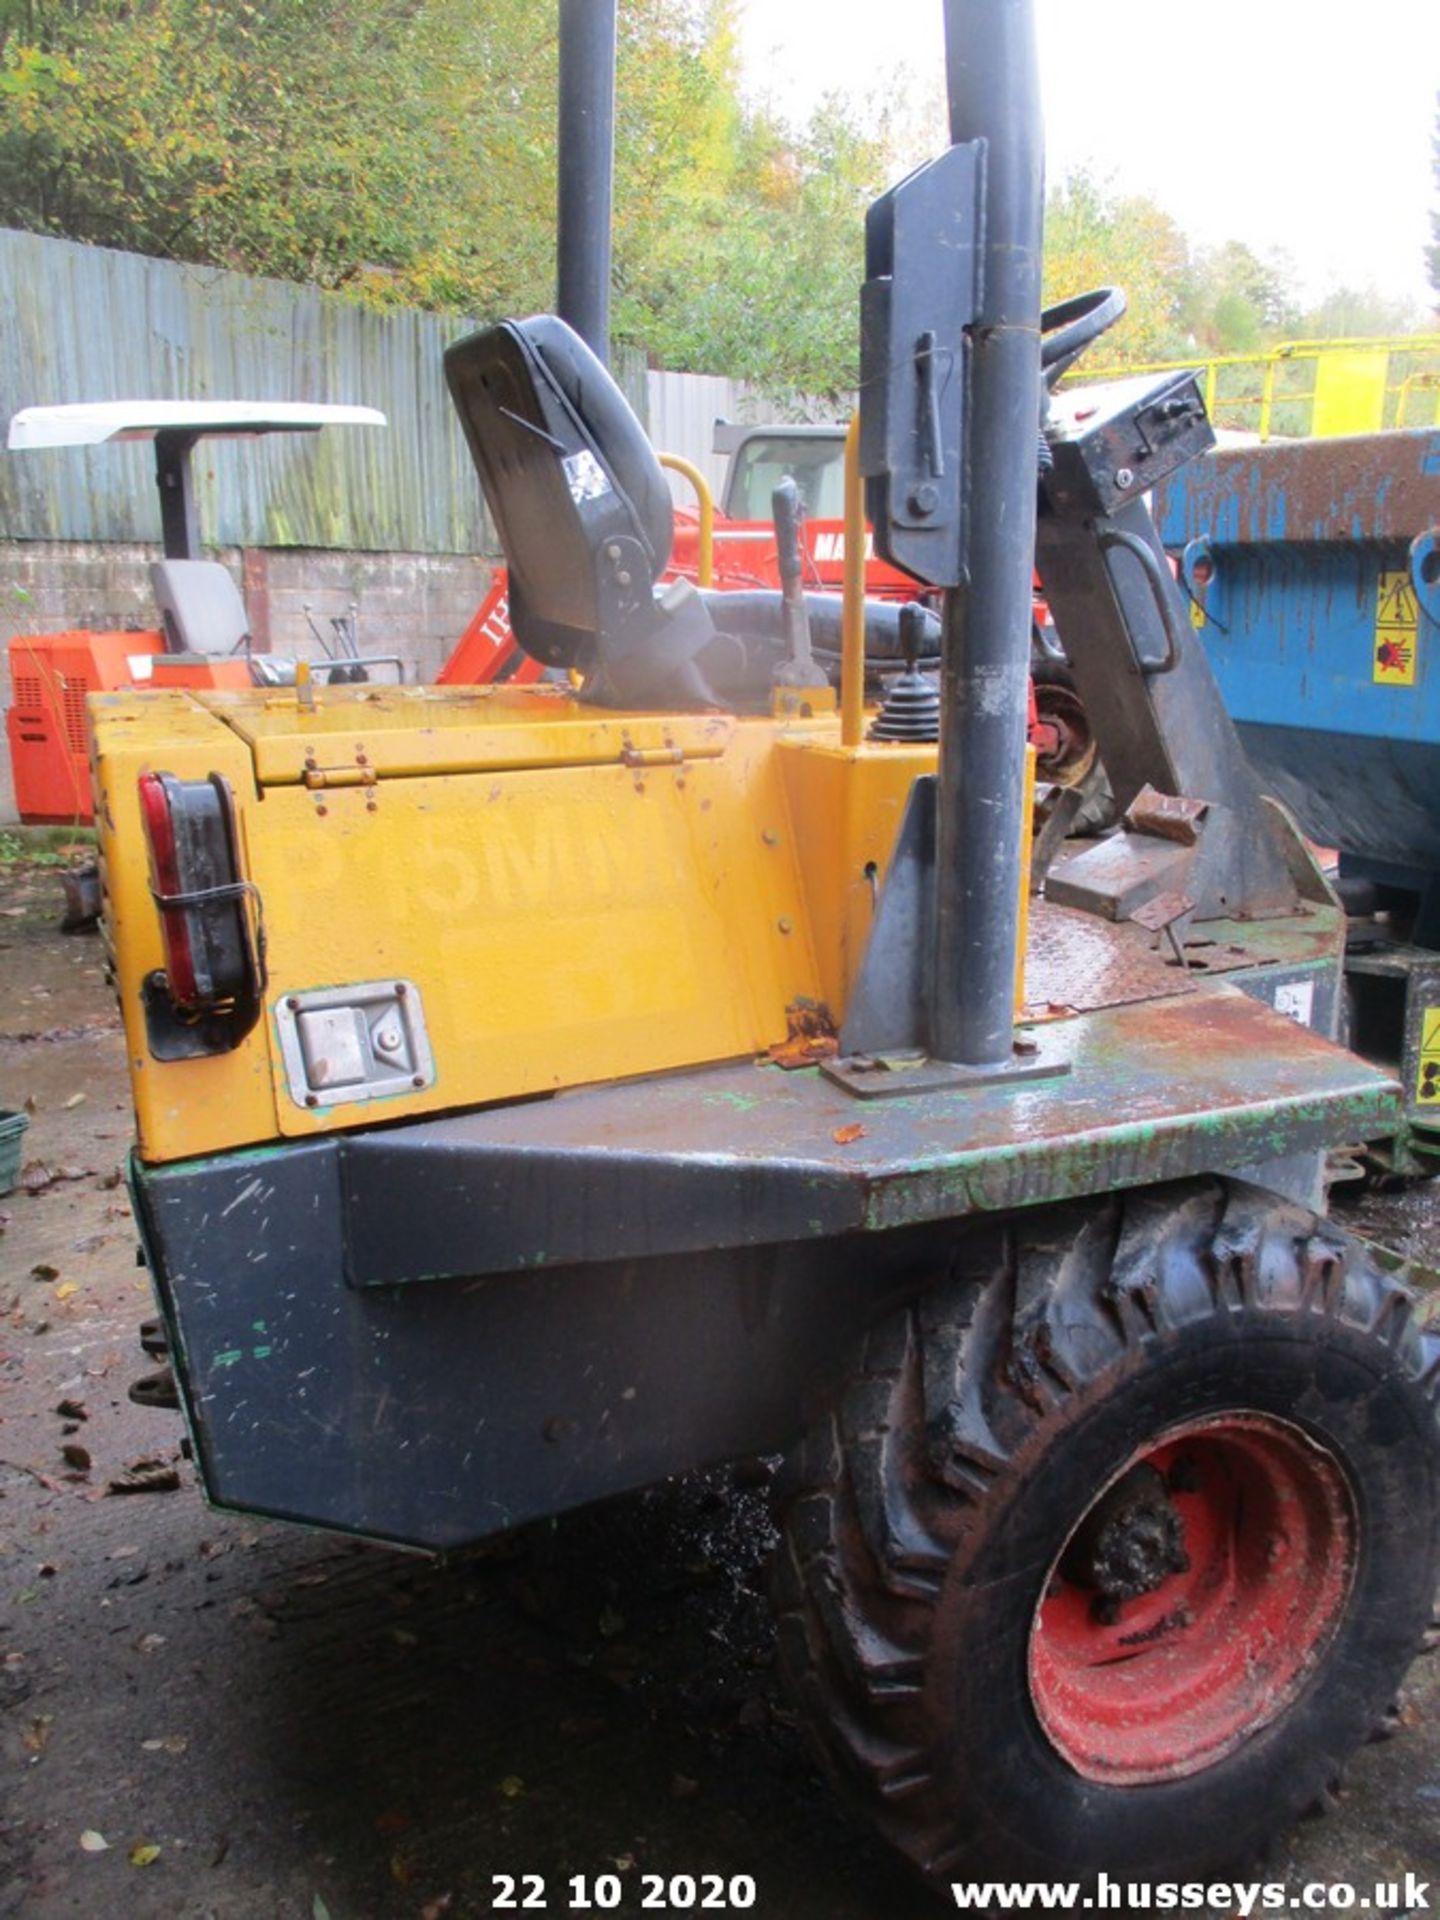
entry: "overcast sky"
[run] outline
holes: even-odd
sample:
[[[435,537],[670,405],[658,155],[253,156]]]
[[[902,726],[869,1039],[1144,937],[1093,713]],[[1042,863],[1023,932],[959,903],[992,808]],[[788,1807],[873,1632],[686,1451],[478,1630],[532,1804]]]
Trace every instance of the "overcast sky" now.
[[[1242,238],[1258,251],[1283,246],[1294,259],[1305,297],[1315,299],[1335,284],[1365,285],[1430,311],[1422,251],[1429,237],[1427,214],[1439,197],[1432,181],[1431,144],[1440,80],[1440,0],[1194,0],[1037,0],[1050,176],[1085,162],[1121,189],[1150,193],[1196,242]],[[742,0],[744,58],[750,83],[802,118],[826,89],[861,95],[943,62],[940,0]]]

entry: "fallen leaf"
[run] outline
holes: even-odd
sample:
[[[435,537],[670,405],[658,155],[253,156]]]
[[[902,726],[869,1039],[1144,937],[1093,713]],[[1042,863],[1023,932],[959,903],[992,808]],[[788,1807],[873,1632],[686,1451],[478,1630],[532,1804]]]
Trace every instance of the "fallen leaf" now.
[[[88,1472],[92,1464],[91,1455],[85,1447],[73,1442],[62,1445],[61,1453],[66,1465],[77,1472]]]
[[[144,1842],[133,1845],[128,1855],[131,1866],[146,1867],[160,1857],[161,1847],[155,1843]]]
[[[832,1132],[832,1137],[836,1144],[846,1145],[864,1137],[867,1131],[864,1125],[858,1122],[846,1125],[836,1129]]]
[[[119,1495],[177,1490],[181,1482],[178,1469],[166,1463],[152,1460],[142,1460],[134,1463],[121,1475],[107,1483],[107,1494]]]
[[[68,1098],[64,1104],[67,1109],[74,1109],[86,1101],[88,1095],[83,1091],[79,1091]]]
[[[23,1744],[30,1753],[37,1755],[43,1751],[49,1740],[53,1719],[53,1715],[42,1715],[32,1721],[22,1735]]]
[[[109,1850],[109,1843],[102,1834],[93,1829],[87,1829],[82,1832],[79,1838],[79,1846],[88,1853],[97,1853]]]
[[[525,1783],[519,1776],[511,1775],[505,1777],[500,1783],[499,1790],[504,1797],[513,1799],[522,1796],[525,1791]]]
[[[166,1643],[166,1636],[152,1631],[143,1635],[136,1643],[136,1650],[146,1654],[153,1653]]]
[[[45,1262],[39,1262],[32,1266],[30,1271],[32,1279],[41,1282],[50,1282],[56,1280],[59,1276],[59,1269],[51,1263]]]
[[[88,1410],[83,1402],[70,1398],[62,1400],[55,1408],[56,1414],[63,1418],[78,1421],[88,1420]]]
[[[331,1920],[329,1909],[320,1894],[316,1893],[313,1898],[312,1905],[312,1920]]]
[[[626,1623],[624,1617],[613,1607],[608,1606],[602,1610],[597,1623],[599,1632],[603,1637],[612,1639],[624,1631]]]
[[[409,1885],[412,1877],[412,1870],[409,1863],[402,1854],[396,1853],[390,1856],[390,1868],[391,1876],[397,1885],[404,1886]]]
[[[690,1777],[676,1772],[672,1777],[670,1789],[672,1798],[681,1800],[693,1797],[699,1792],[699,1781]]]
[[[427,1904],[421,1910],[420,1920],[442,1920],[450,1913],[453,1903],[453,1893],[447,1892]]]
[[[148,1738],[141,1742],[142,1750],[150,1752],[163,1752],[173,1755],[180,1755],[188,1751],[189,1737],[182,1734],[171,1734],[164,1736]]]
[[[628,1852],[619,1856],[613,1857],[613,1864],[617,1870],[623,1873],[634,1871],[636,1864],[635,1857]]]
[[[28,1194],[35,1195],[43,1192],[55,1184],[79,1181],[94,1173],[94,1169],[66,1165],[53,1169],[43,1162],[33,1161],[26,1164],[21,1173],[20,1185]]]
[[[79,1290],[78,1284],[74,1282],[65,1282],[57,1288],[54,1296],[57,1300],[62,1301],[76,1294]]]
[[[390,1638],[398,1645],[404,1647],[414,1647],[419,1645],[419,1638],[413,1631],[399,1627],[390,1629]]]

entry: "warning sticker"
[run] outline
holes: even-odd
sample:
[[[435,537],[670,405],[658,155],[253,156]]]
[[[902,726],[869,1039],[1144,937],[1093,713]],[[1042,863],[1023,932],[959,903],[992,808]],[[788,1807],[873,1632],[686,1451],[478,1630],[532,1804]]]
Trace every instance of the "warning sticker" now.
[[[1414,686],[1416,679],[1419,614],[1418,600],[1408,569],[1381,572],[1378,583],[1372,678],[1378,684]]]
[[[1416,1093],[1417,1104],[1440,1106],[1440,1007],[1424,1009],[1422,1016],[1421,1047]]]
[[[1314,981],[1298,981],[1279,985],[1276,989],[1275,998],[1276,1010],[1302,1025],[1310,1025],[1312,1021],[1314,996]]]

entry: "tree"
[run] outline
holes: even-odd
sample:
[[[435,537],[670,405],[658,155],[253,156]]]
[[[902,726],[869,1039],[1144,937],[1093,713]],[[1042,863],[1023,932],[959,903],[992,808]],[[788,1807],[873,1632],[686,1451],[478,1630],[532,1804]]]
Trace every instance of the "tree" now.
[[[1134,363],[1164,358],[1178,350],[1183,290],[1190,257],[1185,239],[1173,218],[1146,196],[1117,196],[1086,170],[1076,170],[1049,191],[1046,208],[1045,301],[1052,304],[1095,287],[1116,283],[1124,289],[1129,303],[1125,317],[1095,355]]]
[[[418,305],[482,318],[549,307],[554,289],[556,14],[554,0],[0,0],[0,222],[98,244],[319,284],[373,303]],[[944,139],[939,79],[858,106],[830,99],[799,129],[742,92],[733,0],[625,0],[619,11],[613,321],[616,335],[670,366],[746,377],[787,412],[818,400],[833,407],[858,379],[857,295],[868,201]],[[1117,281],[1129,294],[1129,313],[1100,353],[1132,363],[1190,353],[1252,352],[1297,325],[1289,263],[1235,242],[1194,254],[1174,220],[1154,202],[1077,171],[1054,186],[1047,204],[1047,300]],[[1338,291],[1312,323],[1320,331],[1377,308],[1368,295]],[[1440,293],[1440,214],[1429,269]]]
[[[1357,288],[1346,286],[1335,288],[1303,316],[1298,331],[1306,338],[1322,339],[1369,338],[1403,335],[1416,327],[1421,317],[1410,300],[1382,295],[1371,285]]]
[[[554,276],[556,14],[550,0],[0,0],[0,86],[23,103],[0,123],[0,221],[74,239],[342,288],[373,302],[417,304],[485,316],[549,306]],[[671,359],[819,392],[852,382],[863,207],[884,173],[879,146],[836,107],[796,136],[741,103],[732,0],[627,0],[619,14],[615,261],[617,334]]]
[[[1293,267],[1285,255],[1273,252],[1263,260],[1245,243],[1232,239],[1215,248],[1199,250],[1186,276],[1180,304],[1181,321],[1188,336],[1208,354],[1245,354],[1263,351],[1266,341],[1295,331],[1300,319],[1293,288]]]

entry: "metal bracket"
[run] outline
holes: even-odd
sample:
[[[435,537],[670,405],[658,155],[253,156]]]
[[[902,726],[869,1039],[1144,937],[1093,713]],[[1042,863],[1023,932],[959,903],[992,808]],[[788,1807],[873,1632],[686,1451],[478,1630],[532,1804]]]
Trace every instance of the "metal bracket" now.
[[[864,1101],[942,1092],[960,1092],[1062,1076],[1070,1071],[1070,1062],[1031,1033],[1017,1037],[1011,1060],[991,1066],[975,1067],[935,1060],[919,1053],[859,1054],[820,1062],[820,1072],[826,1079]]]

